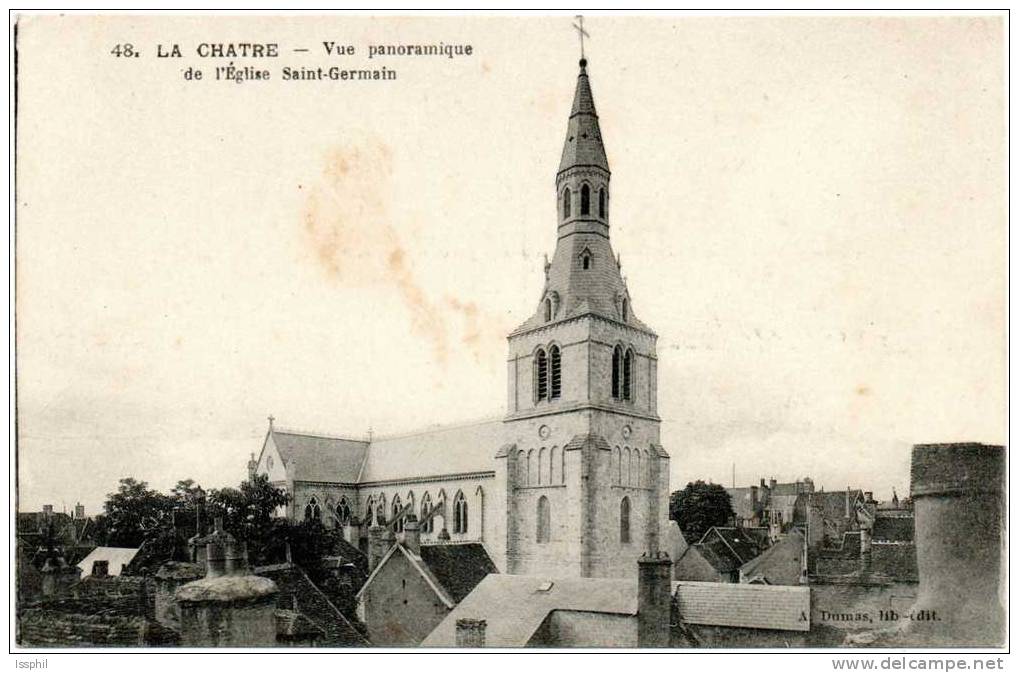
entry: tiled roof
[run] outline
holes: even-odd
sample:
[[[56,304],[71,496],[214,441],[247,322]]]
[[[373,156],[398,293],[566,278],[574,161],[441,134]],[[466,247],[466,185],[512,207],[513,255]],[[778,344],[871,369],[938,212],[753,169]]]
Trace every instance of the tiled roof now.
[[[793,530],[756,558],[743,565],[740,569],[741,574],[745,579],[762,578],[772,585],[787,585],[794,586],[799,584],[804,539],[799,531]]]
[[[487,647],[525,647],[548,615],[555,610],[566,610],[635,616],[637,608],[637,579],[555,578],[516,575],[490,574],[448,614],[421,644],[427,647],[450,647],[455,645],[456,621],[462,618],[482,619],[486,621],[485,643]]]
[[[454,602],[459,602],[477,586],[487,575],[499,572],[482,544],[475,542],[431,545],[423,545],[420,549],[421,560],[447,592]]]
[[[295,470],[294,480],[304,481],[355,482],[364,460],[368,444],[364,441],[306,434],[274,429],[267,435],[266,444],[273,443],[284,463],[293,463]]]
[[[871,548],[871,572],[897,581],[908,582],[918,582],[918,571],[915,545],[911,543],[883,543],[875,541]]]
[[[778,586],[724,583],[679,581],[672,583],[681,620],[687,624],[798,631],[810,631],[810,587]],[[801,615],[807,615],[807,620],[801,620]]]
[[[325,646],[364,646],[368,644],[367,640],[347,619],[342,613],[312,581],[300,567],[290,563],[285,563],[253,569],[256,575],[270,579],[275,582],[279,590],[277,605],[282,609],[297,610],[325,633],[319,644]]]
[[[701,541],[695,545],[707,561],[721,573],[725,574],[735,570],[761,553],[762,541],[759,534],[748,529],[725,527],[713,527],[703,536]]]
[[[375,439],[371,444],[359,479],[361,483],[450,474],[493,471],[495,463],[494,457],[505,442],[505,432],[502,420],[491,420],[472,424],[442,427],[414,434]]]
[[[678,580],[710,582],[721,582],[727,580],[705,558],[696,546],[689,546],[673,563],[673,577]]]
[[[878,516],[874,522],[872,533],[873,541],[885,541],[912,542],[914,539],[914,517],[892,517]]]

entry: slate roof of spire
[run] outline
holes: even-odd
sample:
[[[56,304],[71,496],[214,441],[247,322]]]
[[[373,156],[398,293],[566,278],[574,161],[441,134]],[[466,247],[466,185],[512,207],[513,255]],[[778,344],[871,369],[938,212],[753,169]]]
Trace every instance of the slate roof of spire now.
[[[559,168],[560,173],[574,166],[597,166],[608,172],[609,168],[600,129],[589,78],[586,71],[586,61],[582,59],[567,131],[567,135]]]

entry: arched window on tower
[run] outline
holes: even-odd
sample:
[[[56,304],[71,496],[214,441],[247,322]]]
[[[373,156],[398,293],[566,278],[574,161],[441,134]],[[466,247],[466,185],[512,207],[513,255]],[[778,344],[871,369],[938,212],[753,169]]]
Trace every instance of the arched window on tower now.
[[[306,506],[304,512],[304,516],[305,520],[321,520],[321,509],[316,497],[311,497]]]
[[[421,522],[420,531],[426,533],[433,533],[433,520],[427,517],[432,508],[432,503],[430,495],[426,492],[422,498],[420,509],[420,518]]]
[[[558,399],[561,395],[561,357],[560,350],[558,346],[553,345],[550,349],[549,354],[551,374],[550,375],[550,388],[549,399]]]
[[[628,348],[625,353],[623,365],[623,399],[630,401],[632,400],[634,357],[634,353],[632,349]]]
[[[633,455],[634,456],[635,468],[631,477],[632,481],[632,485],[638,487],[642,485],[640,482],[641,468],[641,454],[639,450],[635,449]]]
[[[553,446],[550,450],[548,467],[549,483],[552,484],[561,483],[562,474],[561,473],[561,464],[557,447]]]
[[[545,400],[548,396],[548,362],[546,353],[543,349],[539,349],[536,354],[535,361],[536,372],[535,374],[536,396],[537,401]]]
[[[630,502],[628,497],[625,495],[620,504],[620,543],[631,543],[630,524]]]
[[[536,542],[541,543],[547,543],[550,539],[550,506],[547,496],[541,496],[538,501],[537,505],[536,526]]]
[[[552,303],[551,298],[546,298],[544,302],[544,319],[546,323],[552,320],[553,313],[552,312]]]
[[[458,491],[453,501],[454,517],[453,533],[464,534],[468,532],[468,505],[462,491]]]
[[[612,390],[612,397],[620,400],[621,394],[620,382],[622,365],[622,350],[618,345],[613,349],[611,382]]]
[[[394,532],[399,533],[403,532],[403,519],[399,516],[402,508],[401,500],[399,495],[394,495],[391,506],[392,518],[394,524],[393,528]]]
[[[584,184],[581,189],[581,206],[580,215],[589,215],[590,211],[590,189],[588,185]]]
[[[547,473],[546,458],[546,449],[543,447],[538,450],[537,469],[538,473],[537,476],[537,483],[539,484],[546,483],[549,478]]]
[[[537,468],[534,464],[534,449],[528,451],[527,456],[527,485],[536,485]]]
[[[622,486],[622,453],[620,447],[616,446],[614,450],[614,470],[615,483]]]
[[[375,525],[374,516],[374,503],[373,498],[369,497],[366,502],[365,511],[364,522],[366,526],[371,526]]]
[[[599,218],[605,219],[606,215],[606,191],[604,187],[599,189]]]
[[[629,308],[628,299],[624,297],[622,300],[620,310],[622,322],[627,322],[628,320]]]
[[[571,215],[571,190],[567,187],[563,193],[563,219],[568,219]]]

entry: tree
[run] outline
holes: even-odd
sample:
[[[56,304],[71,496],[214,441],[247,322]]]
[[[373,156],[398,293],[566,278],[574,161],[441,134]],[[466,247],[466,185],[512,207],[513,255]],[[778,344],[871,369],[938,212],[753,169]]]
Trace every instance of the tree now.
[[[208,496],[210,515],[224,517],[224,528],[237,539],[247,542],[249,555],[252,561],[262,560],[273,541],[280,539],[280,521],[273,515],[290,501],[286,492],[272,485],[269,481],[267,475],[256,475],[253,480],[242,482],[239,488],[227,488],[212,490]]]
[[[700,540],[706,531],[715,526],[726,526],[735,515],[729,495],[721,485],[707,483],[700,480],[688,484],[684,489],[672,493],[670,497],[669,518],[675,520],[687,541],[692,544]]]
[[[172,525],[172,512],[174,508],[174,499],[147,487],[149,483],[128,477],[120,480],[117,492],[108,494],[100,524],[100,539],[104,545],[127,547],[139,547],[145,539]]]

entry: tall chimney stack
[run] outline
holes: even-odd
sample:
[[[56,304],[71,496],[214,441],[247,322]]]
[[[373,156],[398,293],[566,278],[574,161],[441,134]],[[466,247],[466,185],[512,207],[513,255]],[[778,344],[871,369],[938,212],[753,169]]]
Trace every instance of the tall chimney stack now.
[[[405,519],[403,537],[403,543],[406,549],[416,555],[420,556],[420,533],[418,521],[414,515],[410,514]]]
[[[1004,615],[1000,594],[1003,514],[1004,447],[972,443],[915,445],[912,452],[911,483],[915,517],[915,539],[919,577],[918,598],[911,611],[914,617],[905,628],[926,646],[978,647],[1003,645],[1004,639]]]
[[[637,646],[643,648],[668,647],[670,643],[672,561],[664,551],[651,554],[645,553],[638,561],[638,641]]]

